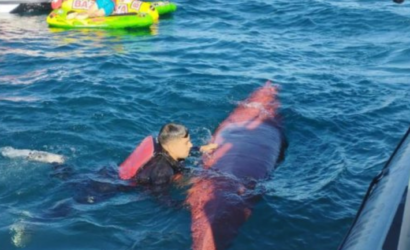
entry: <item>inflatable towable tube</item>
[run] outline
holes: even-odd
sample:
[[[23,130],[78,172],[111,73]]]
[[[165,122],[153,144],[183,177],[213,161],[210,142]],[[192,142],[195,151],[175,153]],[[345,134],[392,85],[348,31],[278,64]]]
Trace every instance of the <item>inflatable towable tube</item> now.
[[[173,3],[166,1],[161,1],[159,2],[151,2],[151,4],[158,12],[160,16],[172,13],[176,11],[177,9],[177,5]]]
[[[161,15],[168,14],[176,11],[177,7],[176,4],[167,1],[153,2],[143,2],[139,0],[114,0],[115,4],[115,8],[113,14],[139,13],[142,12],[151,15],[154,20],[158,20],[160,14]],[[52,9],[58,9],[60,8],[67,11],[71,11],[82,12],[86,11],[91,8],[95,1],[96,0],[53,0],[51,3]]]
[[[115,4],[115,8],[112,14],[113,15],[132,13],[140,13],[142,12],[151,15],[155,22],[159,17],[158,11],[150,3],[137,0],[113,0]],[[51,4],[53,9],[62,9],[66,11],[85,12],[91,8],[95,2],[95,0],[53,0]]]
[[[142,168],[154,155],[155,149],[155,139],[151,136],[149,136],[144,139],[124,162],[120,166],[119,171],[119,175],[121,179],[125,180],[129,180],[137,174],[138,170]]]
[[[113,29],[136,28],[147,28],[153,24],[154,22],[151,16],[147,14],[143,13],[138,13],[140,14],[133,13],[118,15],[113,15],[102,17],[96,17],[88,18],[83,20],[73,19],[66,19],[68,12],[62,9],[57,9],[52,11],[47,18],[47,22],[50,27],[61,28],[98,28]]]
[[[151,2],[142,2],[138,0],[117,0],[115,9],[114,13],[118,14],[143,12],[149,14],[156,20],[161,16],[175,12],[177,8],[176,4],[167,1]],[[80,0],[73,0],[78,1]]]
[[[140,12],[146,13],[152,16],[152,17],[156,22],[159,18],[159,14],[157,10],[151,4],[151,3],[139,1],[137,0],[117,0],[115,5],[114,14],[138,13],[142,13]]]

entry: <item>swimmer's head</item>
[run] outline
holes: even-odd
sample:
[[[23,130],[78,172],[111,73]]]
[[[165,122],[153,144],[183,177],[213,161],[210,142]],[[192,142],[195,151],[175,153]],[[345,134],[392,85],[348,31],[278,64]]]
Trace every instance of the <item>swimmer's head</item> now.
[[[163,149],[164,149],[168,152],[170,156],[176,160],[183,159],[187,158],[192,147],[192,145],[188,129],[183,125],[172,123],[170,123],[163,126],[160,131],[158,138],[158,140]]]

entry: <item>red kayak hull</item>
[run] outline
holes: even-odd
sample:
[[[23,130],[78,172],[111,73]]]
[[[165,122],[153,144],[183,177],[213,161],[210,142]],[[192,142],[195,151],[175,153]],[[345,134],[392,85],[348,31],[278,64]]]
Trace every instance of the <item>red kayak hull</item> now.
[[[280,127],[280,120],[277,113],[279,104],[276,98],[277,94],[277,88],[268,83],[263,87],[258,89],[235,109],[230,115],[218,128],[213,137],[213,141],[219,144],[218,149],[211,155],[204,158],[204,167],[209,169],[193,180],[193,185],[189,191],[187,202],[191,206],[193,250],[202,250],[224,249],[228,247],[233,239],[237,234],[238,230],[251,214],[253,206],[258,195],[254,188],[258,181],[266,178],[275,167],[281,155],[284,140]]]

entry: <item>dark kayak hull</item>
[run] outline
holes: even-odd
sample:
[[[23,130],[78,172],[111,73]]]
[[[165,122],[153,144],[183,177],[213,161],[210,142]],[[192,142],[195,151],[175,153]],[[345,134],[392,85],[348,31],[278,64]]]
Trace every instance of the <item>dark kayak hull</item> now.
[[[235,110],[219,127],[215,132],[213,141],[219,144],[219,148],[208,158],[204,159],[205,168],[209,168],[202,175],[195,179],[192,187],[189,191],[187,202],[191,206],[192,220],[192,227],[193,249],[200,250],[224,249],[228,247],[233,239],[237,234],[239,227],[248,219],[251,214],[253,206],[258,197],[257,193],[254,189],[256,183],[265,178],[275,167],[280,156],[283,143],[283,137],[279,125],[279,120],[277,114],[278,102],[276,98],[276,89],[268,84],[253,93],[247,100],[239,105]]]

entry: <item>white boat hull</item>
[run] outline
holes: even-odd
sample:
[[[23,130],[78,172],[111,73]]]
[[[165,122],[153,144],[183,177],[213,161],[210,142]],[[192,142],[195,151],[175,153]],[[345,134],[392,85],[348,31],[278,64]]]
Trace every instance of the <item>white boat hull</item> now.
[[[0,13],[10,13],[14,10],[18,8],[17,7],[21,4],[0,4]]]
[[[365,197],[357,215],[346,237],[340,246],[339,250],[410,250],[410,197],[409,193],[410,181],[410,127],[406,134],[386,164],[382,171],[372,182]]]

